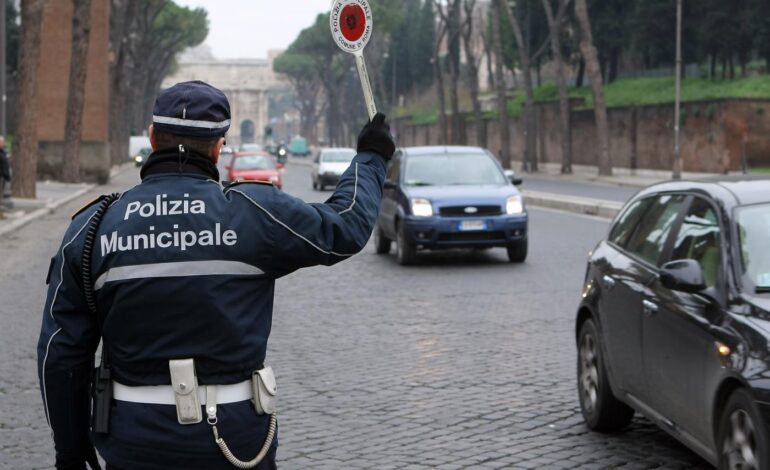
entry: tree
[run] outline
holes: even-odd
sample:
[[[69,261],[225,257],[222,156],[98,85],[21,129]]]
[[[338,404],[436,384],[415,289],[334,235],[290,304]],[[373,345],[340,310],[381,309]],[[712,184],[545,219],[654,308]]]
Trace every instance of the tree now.
[[[604,97],[602,73],[596,49],[593,43],[590,21],[586,4],[586,0],[575,0],[575,13],[578,19],[581,32],[580,48],[586,64],[586,70],[591,81],[593,97],[599,149],[599,174],[603,176],[612,176],[612,163],[609,151],[609,133],[607,113]]]
[[[447,25],[440,15],[438,25],[438,29],[436,37],[436,42],[434,43],[433,58],[434,75],[436,79],[436,88],[439,105],[439,143],[444,144],[448,144],[448,132],[444,78],[441,62],[440,52],[442,43],[447,32]]]
[[[495,0],[494,8],[489,12],[493,17],[492,22],[494,25],[494,39],[496,63],[495,64],[495,76],[500,134],[501,143],[500,155],[501,163],[504,168],[511,169],[510,141],[510,134],[509,119],[507,107],[507,100],[506,85],[504,77],[504,61],[505,59],[502,36],[502,31],[503,17],[505,17],[504,11],[507,7],[503,2],[507,0]]]
[[[313,142],[317,142],[317,129],[316,124],[324,108],[318,104],[319,95],[322,85],[315,72],[315,64],[313,58],[299,51],[292,45],[282,54],[275,59],[273,65],[274,71],[286,78],[294,90],[295,96],[294,104],[300,114],[300,133]]]
[[[559,92],[559,104],[562,154],[562,161],[561,172],[565,174],[572,174],[572,143],[570,107],[566,79],[566,75],[562,53],[562,49],[561,36],[563,27],[562,16],[568,4],[572,0],[558,0],[560,14],[555,18],[551,5],[550,0],[542,0],[543,7],[549,24],[550,32],[550,40],[553,58],[556,65],[556,79]]]
[[[16,2],[10,1],[5,1],[6,15],[6,64],[7,68],[6,72],[10,75],[14,75],[17,71],[18,66],[20,34],[20,27],[18,23],[19,16],[19,12],[16,6]]]
[[[542,46],[539,51],[532,54],[531,44],[525,38],[514,7],[503,1],[504,13],[512,27],[518,51],[523,76],[525,93],[524,120],[524,131],[525,145],[523,171],[538,172],[538,166],[536,148],[536,123],[534,89],[532,81],[532,61],[539,57],[546,48]],[[548,45],[544,42],[543,46]]]
[[[87,74],[88,51],[90,36],[90,20],[91,0],[73,0],[72,39],[68,94],[63,155],[62,181],[72,183],[80,183],[80,149]]]
[[[110,29],[110,45],[112,60],[110,70],[110,119],[110,151],[112,164],[122,163],[128,154],[129,135],[140,132],[149,122],[153,102],[162,81],[174,65],[177,54],[186,48],[202,43],[208,32],[208,24],[206,10],[183,8],[168,0],[111,0]]]
[[[474,32],[474,26],[476,22],[474,13],[476,6],[476,0],[464,0],[463,5],[464,13],[466,18],[462,29],[463,46],[466,58],[467,73],[468,85],[472,103],[477,145],[486,147],[486,129],[482,114],[481,103],[479,97],[479,71],[480,59],[483,52],[483,44],[479,44],[479,34]],[[478,25],[477,30],[483,30],[483,25]]]
[[[445,27],[447,38],[447,62],[450,80],[449,95],[451,111],[450,128],[450,141],[457,144],[463,143],[461,115],[459,107],[459,95],[458,91],[460,75],[460,40],[463,26],[462,11],[462,0],[448,0],[445,6],[442,0],[434,0],[434,5]]]
[[[19,90],[16,122],[17,126],[14,147],[14,156],[12,160],[14,176],[12,190],[15,197],[36,198],[37,164],[38,154],[37,113],[37,71],[40,57],[42,21],[45,4],[45,0],[23,0],[21,4],[22,24],[19,54]]]

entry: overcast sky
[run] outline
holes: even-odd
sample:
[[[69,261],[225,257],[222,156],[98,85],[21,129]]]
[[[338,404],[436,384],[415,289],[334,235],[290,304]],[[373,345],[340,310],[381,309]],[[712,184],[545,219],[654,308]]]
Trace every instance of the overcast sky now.
[[[329,10],[332,0],[175,0],[177,4],[192,7],[202,7],[207,10],[210,24],[210,31],[206,41],[217,58],[267,58],[267,49],[277,49],[286,48],[297,36],[301,30],[313,24],[317,14]]]

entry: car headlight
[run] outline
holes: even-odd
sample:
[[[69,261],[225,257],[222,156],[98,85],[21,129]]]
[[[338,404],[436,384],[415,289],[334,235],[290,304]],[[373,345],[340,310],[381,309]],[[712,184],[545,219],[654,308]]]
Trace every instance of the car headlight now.
[[[279,177],[274,175],[270,177],[270,181],[273,183],[277,183],[281,180],[280,179]]]
[[[413,215],[419,217],[429,217],[433,216],[433,208],[431,203],[428,199],[417,198],[411,200],[411,207]]]
[[[523,200],[520,195],[516,195],[508,198],[506,205],[506,213],[510,215],[515,214],[520,214],[524,212]]]
[[[138,155],[134,157],[134,160],[138,163],[142,163],[144,159],[143,156],[139,155]]]

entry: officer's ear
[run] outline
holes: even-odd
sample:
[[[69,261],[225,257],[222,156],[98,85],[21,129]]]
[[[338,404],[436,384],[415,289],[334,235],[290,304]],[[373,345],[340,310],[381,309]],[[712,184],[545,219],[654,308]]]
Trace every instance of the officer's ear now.
[[[153,152],[157,151],[156,138],[155,140],[154,125],[150,124],[148,128],[148,132],[149,138]]]
[[[219,138],[216,143],[215,145],[211,156],[214,163],[215,164],[217,164],[221,153],[221,150],[225,143],[225,139],[223,138]]]

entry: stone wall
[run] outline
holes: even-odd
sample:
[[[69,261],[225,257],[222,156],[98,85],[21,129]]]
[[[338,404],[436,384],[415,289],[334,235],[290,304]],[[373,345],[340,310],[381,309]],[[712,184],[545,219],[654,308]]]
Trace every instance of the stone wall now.
[[[681,150],[685,172],[718,172],[742,170],[744,156],[749,167],[770,166],[770,100],[726,99],[711,101],[683,103],[682,108]],[[614,166],[619,168],[669,170],[672,166],[674,147],[674,105],[657,105],[608,109],[610,131],[610,151]],[[558,103],[542,103],[537,105],[538,139],[538,158],[540,162],[560,163],[562,158]],[[592,110],[572,109],[573,164],[597,165],[596,129]],[[403,146],[439,144],[438,125],[411,125],[402,120],[396,122],[399,144]],[[496,120],[485,121],[487,132],[487,142],[476,142],[475,127],[468,116],[463,134],[455,142],[486,147],[498,154],[501,150],[499,126]],[[523,160],[524,147],[522,121],[514,118],[511,122],[511,150],[514,161]]]
[[[72,0],[50,0],[46,5],[43,17],[40,64],[38,70],[38,136],[40,143],[38,174],[40,179],[55,179],[60,173],[65,126],[69,79],[69,68],[71,56],[71,45],[73,4]],[[109,0],[93,0],[91,7],[91,25],[86,86],[81,154],[81,174],[86,181],[105,182],[109,177],[108,117],[109,105]]]

